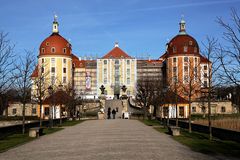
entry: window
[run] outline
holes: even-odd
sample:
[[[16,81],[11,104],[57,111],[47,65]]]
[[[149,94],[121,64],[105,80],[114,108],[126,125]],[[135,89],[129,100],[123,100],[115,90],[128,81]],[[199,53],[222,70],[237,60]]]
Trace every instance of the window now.
[[[184,46],[184,52],[187,52],[188,48],[187,46]]]
[[[173,53],[176,53],[177,51],[176,47],[174,45],[173,47]]]
[[[192,41],[189,41],[189,45],[192,45]]]
[[[55,58],[51,58],[51,63],[55,63]]]
[[[196,65],[198,60],[195,56],[195,60],[194,58],[195,62]]]
[[[54,73],[55,73],[55,67],[51,67],[51,72]]]
[[[63,68],[63,73],[66,73],[66,68]]]
[[[63,59],[63,63],[66,64],[66,59]]]
[[[46,46],[49,46],[49,42],[46,42]]]
[[[66,48],[63,48],[63,52],[65,55],[66,51]]]
[[[51,50],[52,53],[55,53],[55,47],[52,47]]]
[[[176,63],[177,62],[177,58],[175,56],[173,59],[173,63]]]
[[[207,73],[204,73],[204,78],[208,78],[208,77]]]
[[[184,117],[184,108],[185,107],[181,106],[179,108],[179,115],[180,117]]]
[[[184,72],[188,72],[188,66],[184,66]]]
[[[208,85],[207,81],[204,81],[204,87],[207,87],[208,86],[207,83]]]
[[[44,67],[41,67],[41,72],[44,73]]]
[[[51,76],[51,84],[53,85],[55,82],[55,76],[53,76],[55,75]]]
[[[196,112],[196,107],[194,106],[192,106],[192,111],[193,113]]]
[[[44,110],[44,115],[48,116],[49,114],[49,107],[45,107]]]
[[[173,72],[176,73],[177,71],[177,67],[173,67]]]
[[[127,72],[127,76],[130,76],[130,69],[128,67]]]
[[[127,60],[127,65],[130,65],[130,60]]]
[[[201,108],[202,113],[205,113],[206,112],[206,108],[207,107],[203,106]]]
[[[13,108],[12,113],[14,116],[17,112],[17,109],[15,108]]]
[[[63,79],[63,83],[66,83],[66,77],[64,75]]]
[[[128,95],[130,95],[130,91],[128,89],[127,94]]]
[[[115,64],[119,64],[119,60],[115,60]]]
[[[104,78],[104,84],[107,84],[107,70],[108,69],[104,68],[104,76],[103,74]]]
[[[194,53],[197,53],[197,47],[194,47]]]
[[[42,50],[42,53],[45,53],[45,48],[40,49]]]
[[[189,62],[188,57],[184,57],[184,62],[188,62],[188,60]]]
[[[207,65],[204,65],[204,70],[207,70]]]
[[[130,84],[130,77],[128,77],[127,80],[127,84]]]
[[[107,60],[104,60],[104,64],[107,64]]]
[[[223,113],[226,112],[226,109],[223,105],[221,108],[221,112]]]
[[[42,63],[44,63],[44,58],[42,58]]]
[[[32,108],[32,114],[36,114],[36,108]]]

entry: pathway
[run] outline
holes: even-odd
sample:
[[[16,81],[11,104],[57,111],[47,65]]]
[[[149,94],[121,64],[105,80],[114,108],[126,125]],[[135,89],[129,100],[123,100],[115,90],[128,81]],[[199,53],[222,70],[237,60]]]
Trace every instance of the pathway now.
[[[177,160],[209,160],[213,159],[212,157],[191,151],[191,150],[175,141],[168,135],[159,133],[151,127],[147,126],[136,120],[125,120],[117,119],[115,120],[89,120],[75,126],[67,128],[63,130],[50,135],[44,136],[27,144],[11,149],[6,152],[0,154],[0,160],[48,160],[111,160]]]

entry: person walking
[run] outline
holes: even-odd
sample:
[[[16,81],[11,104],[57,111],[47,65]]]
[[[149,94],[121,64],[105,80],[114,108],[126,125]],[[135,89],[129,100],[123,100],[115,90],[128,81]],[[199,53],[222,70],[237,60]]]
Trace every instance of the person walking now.
[[[108,115],[107,119],[111,119],[111,108],[109,106],[107,114]]]
[[[115,119],[116,112],[114,108],[112,111],[113,119]]]

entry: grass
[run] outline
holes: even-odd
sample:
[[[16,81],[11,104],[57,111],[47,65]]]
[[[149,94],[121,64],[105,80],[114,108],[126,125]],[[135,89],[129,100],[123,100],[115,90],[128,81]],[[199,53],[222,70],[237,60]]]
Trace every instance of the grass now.
[[[240,143],[239,143],[232,141],[227,141],[214,138],[214,140],[210,141],[209,142],[208,136],[209,135],[197,132],[188,133],[188,131],[183,129],[181,129],[181,135],[179,136],[171,137],[175,140],[179,142],[184,145],[188,146],[190,148],[194,151],[199,152],[206,154],[215,155],[223,155],[227,157],[235,157],[239,158],[240,156]],[[169,134],[168,131],[168,129],[163,127],[155,127],[161,125],[154,125],[156,124],[160,124],[159,122],[157,123],[156,120],[146,120],[141,122],[145,123],[143,124],[155,126],[154,128],[158,131],[162,133]]]
[[[35,138],[29,137],[28,133],[24,134],[25,135],[21,134],[15,134],[5,137],[2,139],[0,139],[0,153],[5,151],[9,149],[26,143],[35,139],[37,138]],[[58,131],[64,129],[62,128],[45,128],[43,132],[44,135],[50,134]]]
[[[84,121],[85,120],[71,120],[73,121],[68,120],[64,122],[63,122],[61,126],[63,127],[72,126],[73,126],[80,123]]]
[[[145,125],[152,126],[160,126],[160,122],[157,120],[138,120],[144,123]]]

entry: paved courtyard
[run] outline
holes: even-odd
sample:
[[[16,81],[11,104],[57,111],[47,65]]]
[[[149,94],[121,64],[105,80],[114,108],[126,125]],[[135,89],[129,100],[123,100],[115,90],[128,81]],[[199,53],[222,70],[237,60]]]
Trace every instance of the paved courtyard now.
[[[45,159],[54,160],[121,160],[177,160],[209,160],[213,159],[212,157],[191,151],[191,150],[175,141],[168,135],[159,133],[151,127],[147,126],[136,120],[123,120],[117,119],[115,120],[92,120],[86,121],[78,125],[71,127],[69,127],[63,130],[53,134],[41,137],[38,139],[31,142],[9,150],[6,152],[0,154],[0,160],[47,160]]]

